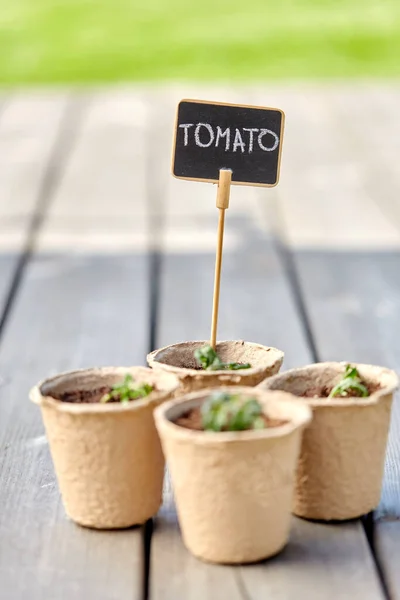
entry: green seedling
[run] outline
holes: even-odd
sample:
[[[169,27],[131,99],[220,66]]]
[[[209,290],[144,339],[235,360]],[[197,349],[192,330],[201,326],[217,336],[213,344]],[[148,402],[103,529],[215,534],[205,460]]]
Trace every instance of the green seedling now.
[[[366,397],[370,395],[367,388],[362,382],[362,380],[356,368],[348,364],[346,367],[345,373],[343,378],[332,390],[329,395],[329,398],[338,397],[345,397],[351,395],[355,395],[361,397]]]
[[[238,370],[251,368],[251,365],[248,363],[240,364],[242,363],[223,363],[218,356],[216,352],[209,344],[195,350],[194,355],[197,361],[203,369],[215,371],[216,370]]]
[[[113,385],[110,392],[106,394],[101,398],[101,402],[106,403],[110,401],[120,401],[122,404],[136,399],[146,397],[153,391],[153,387],[147,383],[135,384],[133,377],[129,374],[127,374],[122,382]]]
[[[202,423],[204,430],[217,432],[226,431],[237,431],[257,429],[262,429],[266,426],[265,421],[262,416],[262,408],[259,402],[255,398],[243,399],[238,395],[219,392],[210,396],[203,404],[201,408]]]

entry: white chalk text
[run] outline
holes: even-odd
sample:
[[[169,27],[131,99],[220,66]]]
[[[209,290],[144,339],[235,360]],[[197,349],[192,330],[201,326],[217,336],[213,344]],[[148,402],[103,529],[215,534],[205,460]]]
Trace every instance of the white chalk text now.
[[[189,146],[193,144],[201,148],[220,147],[227,151],[245,153],[251,154],[257,148],[265,152],[272,152],[279,146],[279,138],[277,134],[270,129],[260,128],[242,128],[228,127],[223,130],[220,126],[214,127],[207,123],[187,123],[178,125],[183,131],[183,142],[184,146]]]

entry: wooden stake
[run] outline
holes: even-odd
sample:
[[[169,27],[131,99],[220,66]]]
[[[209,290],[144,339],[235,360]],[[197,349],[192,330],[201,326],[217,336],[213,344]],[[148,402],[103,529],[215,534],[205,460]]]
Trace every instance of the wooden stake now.
[[[218,317],[221,272],[224,229],[225,211],[229,206],[230,188],[232,175],[232,171],[228,169],[221,169],[219,173],[219,179],[216,203],[219,213],[216,256],[213,303],[211,334],[210,345],[215,350],[216,344]]]

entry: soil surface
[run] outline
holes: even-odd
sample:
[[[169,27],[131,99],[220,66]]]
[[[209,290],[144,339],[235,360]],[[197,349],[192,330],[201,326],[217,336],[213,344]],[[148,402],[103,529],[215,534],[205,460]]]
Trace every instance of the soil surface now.
[[[300,397],[311,398],[327,398],[331,392],[334,386],[317,386],[315,387],[309,388],[299,395]],[[366,386],[368,390],[369,396],[381,388],[379,384],[365,382],[361,382]],[[356,392],[356,391],[350,390],[346,396],[335,396],[335,398],[354,398],[361,397]]]
[[[212,370],[203,368],[201,365],[196,364],[195,366],[186,366],[186,365],[182,368],[189,368],[198,371],[214,372],[220,370],[232,373],[236,371],[240,371],[244,372],[249,369],[230,369],[224,368],[226,369],[220,369]],[[243,365],[246,363],[240,363],[239,361],[238,365]]]
[[[52,394],[52,397],[63,402],[76,403],[99,403],[104,395],[111,391],[111,387],[107,386],[102,387],[90,390],[76,390],[70,391],[60,394]],[[110,399],[109,402],[118,402],[118,399]]]
[[[200,408],[194,408],[189,411],[180,417],[175,421],[175,424],[188,429],[199,431],[203,431],[201,411]],[[265,415],[261,415],[264,420],[265,424],[265,428],[276,427],[286,424],[287,422],[286,420],[282,420],[274,419],[270,418]]]

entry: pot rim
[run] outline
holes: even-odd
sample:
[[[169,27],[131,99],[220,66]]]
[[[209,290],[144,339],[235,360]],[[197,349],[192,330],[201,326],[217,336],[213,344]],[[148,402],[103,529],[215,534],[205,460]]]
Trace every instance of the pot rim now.
[[[379,402],[381,398],[389,394],[393,394],[399,386],[399,378],[397,374],[394,370],[382,366],[346,361],[327,361],[325,362],[319,362],[281,372],[261,382],[256,388],[273,391],[283,391],[292,396],[306,402],[309,406],[321,408],[339,407],[370,406]],[[343,370],[349,364],[357,368],[361,375],[366,372],[364,376],[373,379],[374,377],[379,378],[386,375],[391,381],[383,387],[377,390],[367,397],[352,397],[342,398],[338,397],[332,398],[323,397],[317,398],[309,398],[298,396],[287,390],[279,390],[271,387],[274,383],[280,379],[284,381],[291,376],[302,376],[306,373],[322,371],[327,368],[339,370]]]
[[[184,440],[190,440],[198,444],[210,445],[221,444],[227,444],[285,437],[297,429],[306,427],[312,419],[312,412],[307,403],[294,400],[292,395],[281,391],[263,390],[248,386],[222,386],[217,388],[208,388],[185,395],[177,399],[168,401],[157,407],[154,412],[156,426],[168,431],[171,436]],[[192,430],[178,425],[168,418],[167,413],[177,407],[181,408],[180,414],[187,410],[187,406],[197,400],[201,400],[213,392],[243,393],[252,397],[256,396],[265,409],[271,404],[287,405],[288,413],[294,409],[295,415],[281,416],[288,419],[287,423],[274,427],[264,429],[229,432],[220,432]]]
[[[248,342],[244,340],[225,340],[217,341],[217,345],[222,344],[240,344],[257,348],[271,352],[271,357],[275,357],[269,364],[252,367],[248,369],[236,370],[214,370],[210,371],[201,369],[198,370],[190,368],[171,365],[157,360],[157,355],[162,352],[168,349],[189,346],[187,345],[198,344],[205,345],[209,343],[209,340],[189,340],[168,345],[154,350],[147,355],[147,362],[151,368],[154,365],[162,365],[162,370],[167,371],[176,372],[205,377],[222,376],[242,376],[253,375],[263,371],[279,361],[283,362],[284,356],[284,352],[274,347],[268,346],[253,342]]]
[[[98,367],[84,368],[62,372],[42,380],[30,389],[29,393],[29,397],[32,402],[41,406],[49,406],[61,412],[76,414],[95,414],[122,413],[135,411],[145,407],[159,404],[165,396],[177,390],[180,384],[178,378],[172,374],[165,374],[175,383],[168,388],[152,391],[147,397],[124,403],[117,402],[109,403],[79,403],[65,402],[58,400],[47,394],[42,394],[42,387],[47,384],[56,383],[58,379],[67,378],[86,373],[98,377],[116,374],[124,375],[130,373],[133,375],[139,371],[148,372],[154,378],[160,377],[158,372],[143,366],[134,366],[132,367]]]

